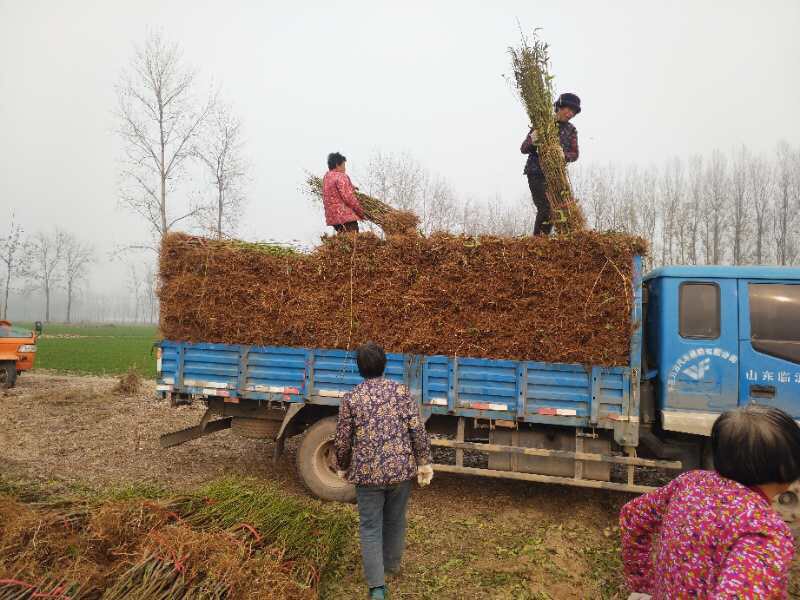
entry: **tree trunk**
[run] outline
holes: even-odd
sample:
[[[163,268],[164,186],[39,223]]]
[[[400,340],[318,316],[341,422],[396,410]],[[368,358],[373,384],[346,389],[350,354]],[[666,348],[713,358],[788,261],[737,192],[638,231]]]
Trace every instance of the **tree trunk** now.
[[[70,282],[67,286],[67,298],[66,319],[66,323],[71,323],[71,317],[72,295],[73,295],[72,288],[72,283]]]
[[[45,300],[46,304],[45,309],[45,322],[50,322],[50,293],[49,284],[45,283]]]
[[[217,233],[217,239],[220,240],[222,239],[222,225],[224,202],[224,195],[222,183],[218,183],[218,198]]]
[[[763,264],[762,256],[763,250],[762,251],[763,227],[763,220],[760,216],[757,221],[756,253],[756,264]]]
[[[160,184],[161,182],[160,197],[161,237],[166,236],[167,232],[166,199],[166,184],[167,176],[165,160],[165,153],[166,145],[164,133],[163,108],[159,89],[159,95],[158,99],[159,105],[159,121],[160,143]]]
[[[9,262],[7,273],[5,288],[4,296],[3,311],[3,320],[7,320],[8,302],[9,294],[10,290],[11,270],[11,263]]]

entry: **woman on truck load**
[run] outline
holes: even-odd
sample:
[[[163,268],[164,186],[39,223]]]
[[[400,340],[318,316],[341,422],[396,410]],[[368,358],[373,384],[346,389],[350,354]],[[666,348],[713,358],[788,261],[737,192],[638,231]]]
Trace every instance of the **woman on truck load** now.
[[[337,233],[346,232],[359,232],[358,221],[364,218],[363,209],[356,195],[356,190],[346,172],[346,157],[336,151],[328,155],[327,163],[329,171],[324,175],[322,186],[323,203],[326,220],[326,224],[333,226]]]
[[[429,485],[433,476],[430,455],[430,443],[418,407],[405,386],[383,377],[387,357],[382,348],[371,342],[357,348],[356,357],[359,372],[365,380],[343,398],[340,405],[335,441],[339,475],[355,485],[360,524],[360,540],[365,577],[369,588],[369,598],[382,599],[386,597],[385,574],[398,572],[405,544],[406,510],[412,481],[415,476],[421,486]]]
[[[521,144],[520,151],[529,155],[523,172],[527,177],[533,202],[537,210],[537,214],[534,226],[534,235],[549,235],[553,226],[550,220],[550,205],[545,194],[545,178],[540,165],[537,147],[538,135],[536,129],[531,129]],[[559,131],[559,139],[563,156],[567,162],[575,162],[579,156],[577,129],[568,121],[581,112],[580,98],[576,95],[571,93],[562,93],[554,104],[555,117]]]
[[[800,478],[800,428],[790,416],[776,408],[752,405],[722,414],[713,425],[711,442],[715,471],[691,471],[680,476],[664,487],[632,500],[621,510],[622,552],[626,580],[632,591],[653,596],[654,600],[681,598],[757,598],[762,600],[787,597],[788,575],[794,549],[792,532],[771,507],[771,501],[789,488],[790,483]],[[653,557],[654,539],[658,535]]]

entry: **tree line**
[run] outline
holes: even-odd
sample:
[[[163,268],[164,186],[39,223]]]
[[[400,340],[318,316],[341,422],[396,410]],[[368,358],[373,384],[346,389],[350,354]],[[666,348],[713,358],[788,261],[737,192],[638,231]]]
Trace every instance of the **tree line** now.
[[[93,246],[70,232],[57,228],[47,231],[41,230],[29,235],[11,213],[5,232],[0,230],[0,316],[6,321],[13,301],[15,319],[72,322],[76,320],[155,323],[158,315],[156,287],[157,279],[154,260],[138,262],[120,260],[125,270],[124,293],[106,294],[93,293],[88,286],[92,269],[97,267],[98,254]]]
[[[58,290],[63,291],[65,298],[65,321],[71,322],[74,301],[86,280],[89,268],[94,259],[94,248],[71,233],[60,229],[49,232],[40,231],[30,236],[26,236],[22,225],[16,221],[12,213],[6,233],[0,239],[0,264],[3,268],[2,309],[2,319],[7,319],[11,292],[16,289],[26,295],[34,291],[40,293],[44,301],[44,317],[46,322],[51,320],[51,300]]]
[[[577,169],[573,177],[574,187],[594,229],[611,229],[640,235],[648,240],[651,246],[650,261],[653,266],[668,264],[756,264],[795,265],[800,258],[800,149],[782,140],[769,155],[760,155],[743,146],[724,153],[718,150],[707,156],[694,155],[685,159],[674,158],[657,167],[594,165]]]
[[[642,236],[650,242],[649,267],[670,264],[760,264],[791,265],[800,263],[800,149],[782,140],[770,155],[760,155],[743,146],[726,153],[716,150],[708,156],[694,155],[685,159],[674,157],[659,165],[576,164],[570,172],[573,189],[592,229],[619,231]],[[376,151],[357,177],[365,190],[399,208],[411,210],[420,216],[422,231],[427,234],[439,230],[476,235],[526,235],[532,232],[536,211],[520,177],[520,198],[510,204],[497,197],[482,201],[459,197],[447,180],[431,173],[407,154],[394,155]]]

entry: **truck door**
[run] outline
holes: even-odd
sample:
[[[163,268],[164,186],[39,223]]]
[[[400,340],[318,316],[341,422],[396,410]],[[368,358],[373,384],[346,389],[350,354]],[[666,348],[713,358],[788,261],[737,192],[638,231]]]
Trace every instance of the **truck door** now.
[[[717,415],[738,405],[738,308],[736,280],[727,278],[709,280],[695,279],[665,278],[663,299],[665,306],[664,321],[661,325],[662,350],[660,360],[664,374],[661,378],[664,399],[662,416],[664,429],[707,435]]]
[[[789,281],[739,280],[740,311],[740,401],[742,405],[754,402],[778,407],[791,415],[796,419],[800,419],[800,281]]]

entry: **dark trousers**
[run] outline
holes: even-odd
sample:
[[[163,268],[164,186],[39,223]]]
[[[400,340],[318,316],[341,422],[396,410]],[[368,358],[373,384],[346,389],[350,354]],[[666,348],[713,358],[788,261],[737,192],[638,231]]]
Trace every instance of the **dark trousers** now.
[[[533,202],[537,210],[537,214],[535,222],[533,235],[549,235],[552,230],[552,223],[550,223],[550,206],[545,193],[545,178],[528,175],[528,180]]]
[[[347,223],[332,225],[337,233],[346,232],[358,232],[359,230],[358,221],[345,222]]]
[[[396,572],[399,568],[405,545],[406,523],[406,510],[411,488],[411,480],[388,486],[356,486],[356,494],[360,525],[359,531],[363,564],[367,585],[371,588],[385,585],[385,572]]]

